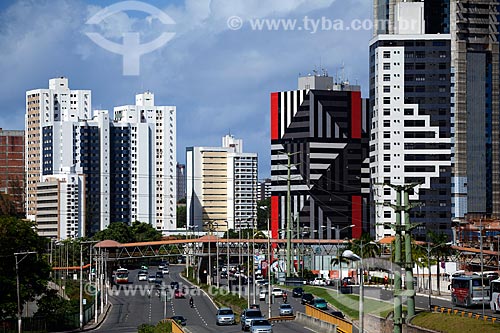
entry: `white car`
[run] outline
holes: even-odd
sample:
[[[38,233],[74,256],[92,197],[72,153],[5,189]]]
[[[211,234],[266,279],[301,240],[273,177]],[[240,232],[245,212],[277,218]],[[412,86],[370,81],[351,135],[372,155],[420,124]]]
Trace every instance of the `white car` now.
[[[312,285],[321,286],[326,286],[327,284],[326,280],[323,278],[318,278],[318,277],[313,280]]]
[[[148,274],[146,273],[139,273],[138,276],[138,281],[147,281]]]
[[[283,290],[280,288],[276,288],[276,287],[272,289],[271,294],[275,297],[283,297]]]
[[[162,274],[169,274],[169,269],[166,265],[161,271],[162,271]]]
[[[268,290],[266,289],[261,289],[259,293],[259,300],[261,301],[265,301],[268,293]]]

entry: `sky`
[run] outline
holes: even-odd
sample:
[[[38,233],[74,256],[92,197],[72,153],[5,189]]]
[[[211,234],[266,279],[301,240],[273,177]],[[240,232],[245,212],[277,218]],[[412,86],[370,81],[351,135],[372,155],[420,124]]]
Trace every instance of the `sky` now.
[[[185,160],[185,149],[189,146],[220,146],[222,136],[229,133],[243,140],[244,151],[259,153],[259,180],[270,176],[270,92],[296,89],[298,74],[307,75],[325,68],[331,76],[347,78],[352,84],[361,84],[364,98],[368,91],[368,45],[371,35],[372,0],[171,0],[139,1],[81,0],[22,0],[17,1],[0,1],[0,127],[4,129],[24,129],[25,91],[47,87],[49,78],[64,76],[68,78],[70,89],[91,89],[93,109],[111,109],[115,106],[135,103],[135,94],[148,90],[154,92],[156,105],[175,105],[177,109],[177,160],[182,164]],[[138,44],[154,43],[150,49],[124,65],[124,53],[130,55],[141,46],[133,48],[123,36],[135,36]],[[112,43],[125,45],[115,53],[109,51],[109,46],[101,47],[88,36],[91,32]],[[105,17],[99,15],[110,6],[118,10]],[[165,35],[171,39],[165,41],[158,39]]]

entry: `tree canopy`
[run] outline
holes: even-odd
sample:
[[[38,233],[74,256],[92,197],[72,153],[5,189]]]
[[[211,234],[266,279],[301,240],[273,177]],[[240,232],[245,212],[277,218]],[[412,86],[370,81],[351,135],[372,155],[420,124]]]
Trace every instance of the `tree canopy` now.
[[[363,233],[359,239],[354,239],[348,244],[347,248],[359,256],[363,258],[370,258],[379,257],[381,253],[380,245],[373,243],[373,239],[371,237],[368,233]]]
[[[49,276],[50,268],[45,256],[47,249],[48,239],[37,235],[34,223],[29,221],[23,220],[13,217],[0,217],[0,256],[2,263],[0,266],[0,319],[11,317],[15,317],[17,312],[16,273],[15,265],[16,261],[14,253],[29,252],[36,252],[36,254],[22,255],[18,254],[19,280],[21,304],[34,300],[35,296],[45,293],[47,283]]]
[[[94,240],[114,240],[121,243],[138,242],[151,241],[155,241],[160,240],[162,236],[161,232],[157,231],[154,227],[147,223],[136,221],[130,226],[126,223],[122,222],[114,222],[109,224],[108,228],[102,230],[96,233],[93,237]]]

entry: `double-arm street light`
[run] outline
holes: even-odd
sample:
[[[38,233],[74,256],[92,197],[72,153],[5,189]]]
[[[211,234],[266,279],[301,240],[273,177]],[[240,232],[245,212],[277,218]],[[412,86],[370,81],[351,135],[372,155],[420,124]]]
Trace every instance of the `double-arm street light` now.
[[[17,292],[17,298],[18,314],[17,312],[18,320],[18,332],[21,333],[22,331],[22,316],[21,309],[20,292],[19,271],[19,263],[27,257],[28,255],[33,254],[37,254],[37,252],[31,251],[29,252],[22,252],[14,253],[15,259],[16,278]],[[18,261],[18,256],[24,256],[19,260]]]

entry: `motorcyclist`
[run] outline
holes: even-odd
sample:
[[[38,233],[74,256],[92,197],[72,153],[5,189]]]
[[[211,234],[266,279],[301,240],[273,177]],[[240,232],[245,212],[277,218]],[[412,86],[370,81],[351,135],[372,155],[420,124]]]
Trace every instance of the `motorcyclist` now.
[[[287,303],[287,294],[285,291],[283,294],[283,299],[284,303]]]
[[[189,302],[191,308],[195,307],[194,306],[194,301],[192,296],[191,295]]]

